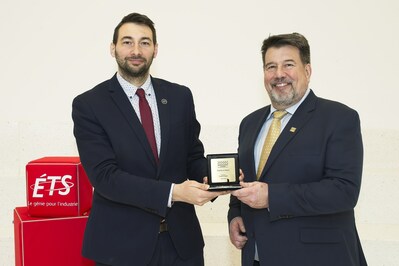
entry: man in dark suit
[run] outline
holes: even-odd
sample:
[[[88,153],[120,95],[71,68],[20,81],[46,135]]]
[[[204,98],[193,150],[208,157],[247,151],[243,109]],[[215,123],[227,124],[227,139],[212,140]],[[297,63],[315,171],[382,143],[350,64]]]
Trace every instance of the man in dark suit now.
[[[308,86],[311,76],[310,49],[307,40],[299,33],[270,36],[263,42],[262,55],[264,70],[264,83],[272,104],[252,113],[243,119],[239,131],[239,160],[244,176],[242,184],[243,188],[232,193],[228,215],[230,239],[234,246],[242,250],[242,264],[247,266],[252,265],[279,266],[334,266],[367,265],[355,226],[354,208],[357,202],[361,183],[363,151],[359,117],[356,111],[340,103],[317,97]],[[275,132],[274,119],[274,112],[282,114],[275,120],[279,127],[275,143],[264,148],[268,131]]]
[[[209,192],[206,182],[207,169],[203,145],[199,139],[200,125],[196,119],[191,91],[186,87],[163,80],[151,77],[149,71],[152,61],[156,57],[158,49],[154,24],[147,16],[133,13],[124,17],[115,29],[111,49],[111,55],[117,59],[118,71],[113,77],[74,99],[72,115],[74,123],[74,133],[82,163],[94,188],[93,204],[85,232],[82,255],[95,261],[99,265],[125,266],[138,265],[203,265],[203,239],[198,219],[193,205],[202,205],[225,192]]]

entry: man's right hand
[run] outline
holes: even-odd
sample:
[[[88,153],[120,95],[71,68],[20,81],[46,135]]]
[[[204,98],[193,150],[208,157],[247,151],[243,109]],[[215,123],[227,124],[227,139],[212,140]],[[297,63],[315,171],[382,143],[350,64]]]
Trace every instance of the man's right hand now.
[[[235,217],[235,218],[231,220],[229,227],[229,234],[231,243],[238,249],[242,249],[245,245],[248,239],[245,234],[246,232],[244,224],[242,217]]]
[[[192,180],[187,180],[180,184],[175,184],[173,189],[172,196],[172,201],[174,202],[179,201],[201,206],[213,199],[221,195],[224,195],[229,193],[228,191],[224,191],[212,192],[208,191],[209,185],[204,183],[200,183],[196,181]]]

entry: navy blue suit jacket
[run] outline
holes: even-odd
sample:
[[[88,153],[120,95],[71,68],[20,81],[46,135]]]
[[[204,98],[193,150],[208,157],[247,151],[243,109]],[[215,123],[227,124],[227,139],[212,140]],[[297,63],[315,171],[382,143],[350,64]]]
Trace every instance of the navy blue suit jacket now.
[[[304,265],[309,266],[333,266],[366,265],[355,224],[354,209],[357,202],[361,183],[363,156],[363,149],[359,117],[357,112],[342,104],[319,98],[312,91],[299,107],[282,132],[274,146],[259,181],[269,183],[269,209],[254,209],[242,203],[235,197],[231,197],[228,219],[229,223],[234,217],[241,216],[246,227],[248,240],[242,252],[243,265],[252,265],[255,252],[255,240],[257,245],[261,265],[278,266]],[[239,137],[239,162],[247,182],[256,181],[256,174],[254,155],[254,145],[260,130],[270,110],[270,105],[256,111],[244,118],[240,126]]]
[[[96,261],[115,266],[122,265],[146,265],[152,257],[158,236],[160,221],[166,217],[170,234],[178,253],[183,259],[201,254],[204,244],[200,227],[193,205],[176,201],[170,209],[167,206],[171,183],[181,183],[188,179],[194,179],[202,183],[202,179],[206,174],[207,169],[203,146],[199,139],[200,125],[196,119],[191,91],[186,87],[153,77],[152,82],[156,96],[161,127],[161,146],[158,167],[155,160],[141,123],[115,76],[74,99],[72,115],[74,123],[74,132],[81,161],[94,188],[93,204],[84,236],[83,255]]]

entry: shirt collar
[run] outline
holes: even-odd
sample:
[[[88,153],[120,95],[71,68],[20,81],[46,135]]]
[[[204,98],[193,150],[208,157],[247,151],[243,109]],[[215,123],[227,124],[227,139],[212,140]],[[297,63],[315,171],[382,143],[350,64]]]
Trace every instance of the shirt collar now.
[[[138,87],[132,84],[126,80],[118,73],[117,74],[117,79],[123,89],[127,95],[135,95],[138,88],[142,88],[145,92],[147,94],[151,94],[151,88],[152,86],[151,78],[150,74],[142,86]]]

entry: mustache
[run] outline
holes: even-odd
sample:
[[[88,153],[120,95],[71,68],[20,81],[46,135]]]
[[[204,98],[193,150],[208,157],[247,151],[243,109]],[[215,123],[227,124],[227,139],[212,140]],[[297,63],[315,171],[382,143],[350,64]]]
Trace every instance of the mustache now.
[[[141,56],[131,56],[129,57],[125,57],[125,60],[135,60],[139,59],[145,61],[147,60],[143,57]]]
[[[271,85],[275,86],[276,85],[280,83],[285,83],[290,84],[294,81],[288,78],[284,77],[285,78],[276,78],[272,80]]]

